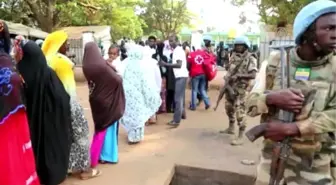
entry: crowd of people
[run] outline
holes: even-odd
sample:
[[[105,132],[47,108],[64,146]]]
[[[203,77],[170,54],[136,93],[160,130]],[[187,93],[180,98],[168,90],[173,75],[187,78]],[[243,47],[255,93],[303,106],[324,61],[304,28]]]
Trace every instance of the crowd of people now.
[[[126,130],[129,144],[137,144],[144,139],[145,125],[156,123],[156,114],[169,112],[174,114],[168,125],[174,128],[180,125],[182,119],[186,119],[185,102],[185,91],[190,70],[198,72],[193,75],[192,86],[198,86],[202,89],[194,88],[193,99],[190,105],[190,110],[195,110],[196,94],[200,93],[208,109],[210,104],[205,91],[206,77],[201,67],[195,65],[187,56],[186,52],[179,43],[178,37],[172,34],[166,42],[158,42],[155,36],[150,36],[146,46],[127,42],[123,46],[113,45],[108,50],[108,60],[104,59],[100,49],[96,43],[90,42],[85,45],[83,60],[83,73],[88,83],[89,93],[89,99],[94,125],[94,134],[92,142],[89,141],[89,128],[87,119],[77,97],[75,77],[73,69],[74,65],[68,54],[67,33],[61,30],[49,34],[44,41],[40,40],[32,41],[18,35],[12,44],[6,23],[1,21],[1,97],[2,104],[0,132],[3,133],[1,145],[6,152],[1,154],[1,171],[4,175],[0,180],[0,184],[27,184],[32,185],[39,184],[54,185],[63,184],[69,175],[85,180],[100,176],[103,172],[97,168],[98,163],[118,164],[118,139],[119,125]],[[209,61],[215,64],[215,57],[211,57]],[[202,51],[208,52],[206,48]]]

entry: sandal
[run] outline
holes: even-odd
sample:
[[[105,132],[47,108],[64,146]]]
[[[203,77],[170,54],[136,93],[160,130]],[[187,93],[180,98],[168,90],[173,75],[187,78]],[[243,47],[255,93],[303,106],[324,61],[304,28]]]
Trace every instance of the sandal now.
[[[100,176],[102,173],[103,172],[97,169],[91,169],[91,174],[87,175],[86,174],[89,172],[85,172],[80,175],[80,179],[82,180],[86,180],[94,178]],[[85,175],[83,175],[84,173]]]

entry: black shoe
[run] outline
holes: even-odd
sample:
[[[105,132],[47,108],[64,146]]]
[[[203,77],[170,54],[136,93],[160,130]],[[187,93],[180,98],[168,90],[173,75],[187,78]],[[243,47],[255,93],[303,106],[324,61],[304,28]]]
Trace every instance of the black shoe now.
[[[184,113],[181,118],[184,119],[188,118],[187,117]]]
[[[191,104],[189,107],[189,110],[194,111],[196,110],[196,107],[193,107]]]
[[[206,105],[205,108],[207,111],[210,107],[210,105]]]

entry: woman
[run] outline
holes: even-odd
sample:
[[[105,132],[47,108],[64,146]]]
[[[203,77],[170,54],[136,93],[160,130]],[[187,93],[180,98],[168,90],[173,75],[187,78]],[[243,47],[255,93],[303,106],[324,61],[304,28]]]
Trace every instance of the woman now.
[[[175,85],[175,76],[172,68],[166,68],[166,88],[167,92],[166,103],[167,112],[169,113],[173,113],[174,111],[174,103]],[[164,43],[163,55],[168,58],[167,59],[168,63],[171,63],[172,61],[172,57],[173,49],[170,47],[169,42],[167,39]]]
[[[27,106],[27,110],[33,147],[35,156],[38,175],[42,184],[57,185],[64,181],[66,177],[69,159],[70,143],[70,128],[71,124],[70,109],[69,103],[70,99],[57,75],[48,66],[46,60],[40,48],[32,41],[23,41],[15,45],[15,58],[18,62],[17,67],[23,78],[26,86],[25,91],[25,95]]]
[[[125,100],[124,91],[122,85],[122,79],[117,73],[115,69],[110,66],[103,58],[98,47],[95,43],[91,42],[86,44],[84,52],[83,63],[83,71],[89,85],[90,94],[89,95],[89,100],[92,114],[95,126],[95,133],[91,147],[91,166],[95,167],[100,159],[102,162],[117,163],[118,161],[118,121],[123,115],[125,108]]]
[[[61,81],[66,90],[70,97],[70,101],[69,101],[71,109],[72,129],[71,135],[73,140],[72,141],[70,151],[69,166],[69,170],[73,175],[78,176],[83,180],[96,177],[100,175],[101,171],[94,169],[90,169],[90,160],[89,149],[90,145],[89,138],[89,130],[88,123],[84,115],[84,111],[77,99],[76,88],[76,84],[73,69],[74,65],[70,59],[66,55],[67,49],[67,34],[63,31],[57,31],[48,35],[44,42],[42,46],[42,50],[46,57],[48,61],[49,66],[54,70]]]
[[[154,50],[149,47],[143,47],[143,61],[146,66],[148,72],[145,74],[149,75],[149,78],[154,78],[156,83],[156,90],[159,95],[160,95],[161,91],[162,80],[160,71],[160,67],[158,65],[158,61],[152,58],[153,56],[153,52],[155,52],[155,50]],[[157,121],[157,117],[155,113],[147,122],[146,125],[155,124]],[[160,107],[162,104],[161,102],[161,104]],[[162,103],[162,100],[161,101]]]
[[[0,155],[0,184],[7,185],[38,185],[40,184],[37,176],[33,151],[31,145],[31,141],[26,112],[21,93],[23,82],[19,74],[15,70],[11,57],[9,56],[10,48],[10,39],[8,29],[5,23],[1,21],[0,24],[0,146],[1,150]]]
[[[153,68],[148,66],[147,60],[143,60],[143,47],[138,45],[132,44],[128,44],[128,58],[123,61],[125,66],[125,71],[123,77],[123,86],[125,91],[126,103],[126,107],[124,115],[121,122],[128,134],[128,140],[130,144],[134,144],[140,142],[144,137],[144,127],[147,120],[157,112],[161,104],[161,100],[160,96],[158,92],[157,83],[154,77]]]
[[[161,87],[160,95],[161,97],[161,101],[162,101],[161,105],[159,109],[159,113],[164,113],[167,111],[166,106],[167,91],[166,88],[166,75],[167,69],[164,67],[159,67],[162,80]],[[168,62],[168,61],[167,57],[163,55],[164,43],[161,42],[157,44],[157,50],[155,54],[153,56],[157,61],[161,61]]]

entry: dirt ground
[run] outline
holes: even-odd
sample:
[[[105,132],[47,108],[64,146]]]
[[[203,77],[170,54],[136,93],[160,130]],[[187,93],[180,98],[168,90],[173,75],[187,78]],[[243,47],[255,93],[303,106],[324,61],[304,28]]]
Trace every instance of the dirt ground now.
[[[119,137],[119,163],[114,165],[99,165],[98,168],[102,170],[103,174],[99,177],[85,181],[81,181],[70,177],[67,182],[80,185],[169,185],[169,178],[172,176],[174,164],[178,164],[210,169],[230,171],[253,176],[257,165],[248,166],[241,164],[241,160],[245,159],[258,161],[260,142],[254,143],[253,144],[246,140],[244,145],[234,147],[230,145],[230,136],[224,134],[220,134],[218,130],[225,129],[228,125],[228,120],[224,110],[223,102],[220,106],[216,112],[213,109],[205,110],[203,104],[195,111],[187,111],[187,119],[182,121],[180,127],[173,129],[168,129],[166,123],[171,120],[173,114],[163,114],[159,115],[157,124],[146,127],[145,131],[146,133],[144,141],[136,145],[128,145],[125,131],[121,125]],[[93,132],[93,125],[88,98],[88,89],[85,83],[79,83],[77,88],[80,101],[84,108],[86,116],[90,123],[91,137]],[[214,106],[218,94],[218,90],[210,90],[209,95]],[[248,118],[248,126],[250,127],[258,123],[259,118]],[[213,84],[221,84],[222,72],[217,79],[211,82]],[[190,91],[187,91],[187,102],[190,102]]]

